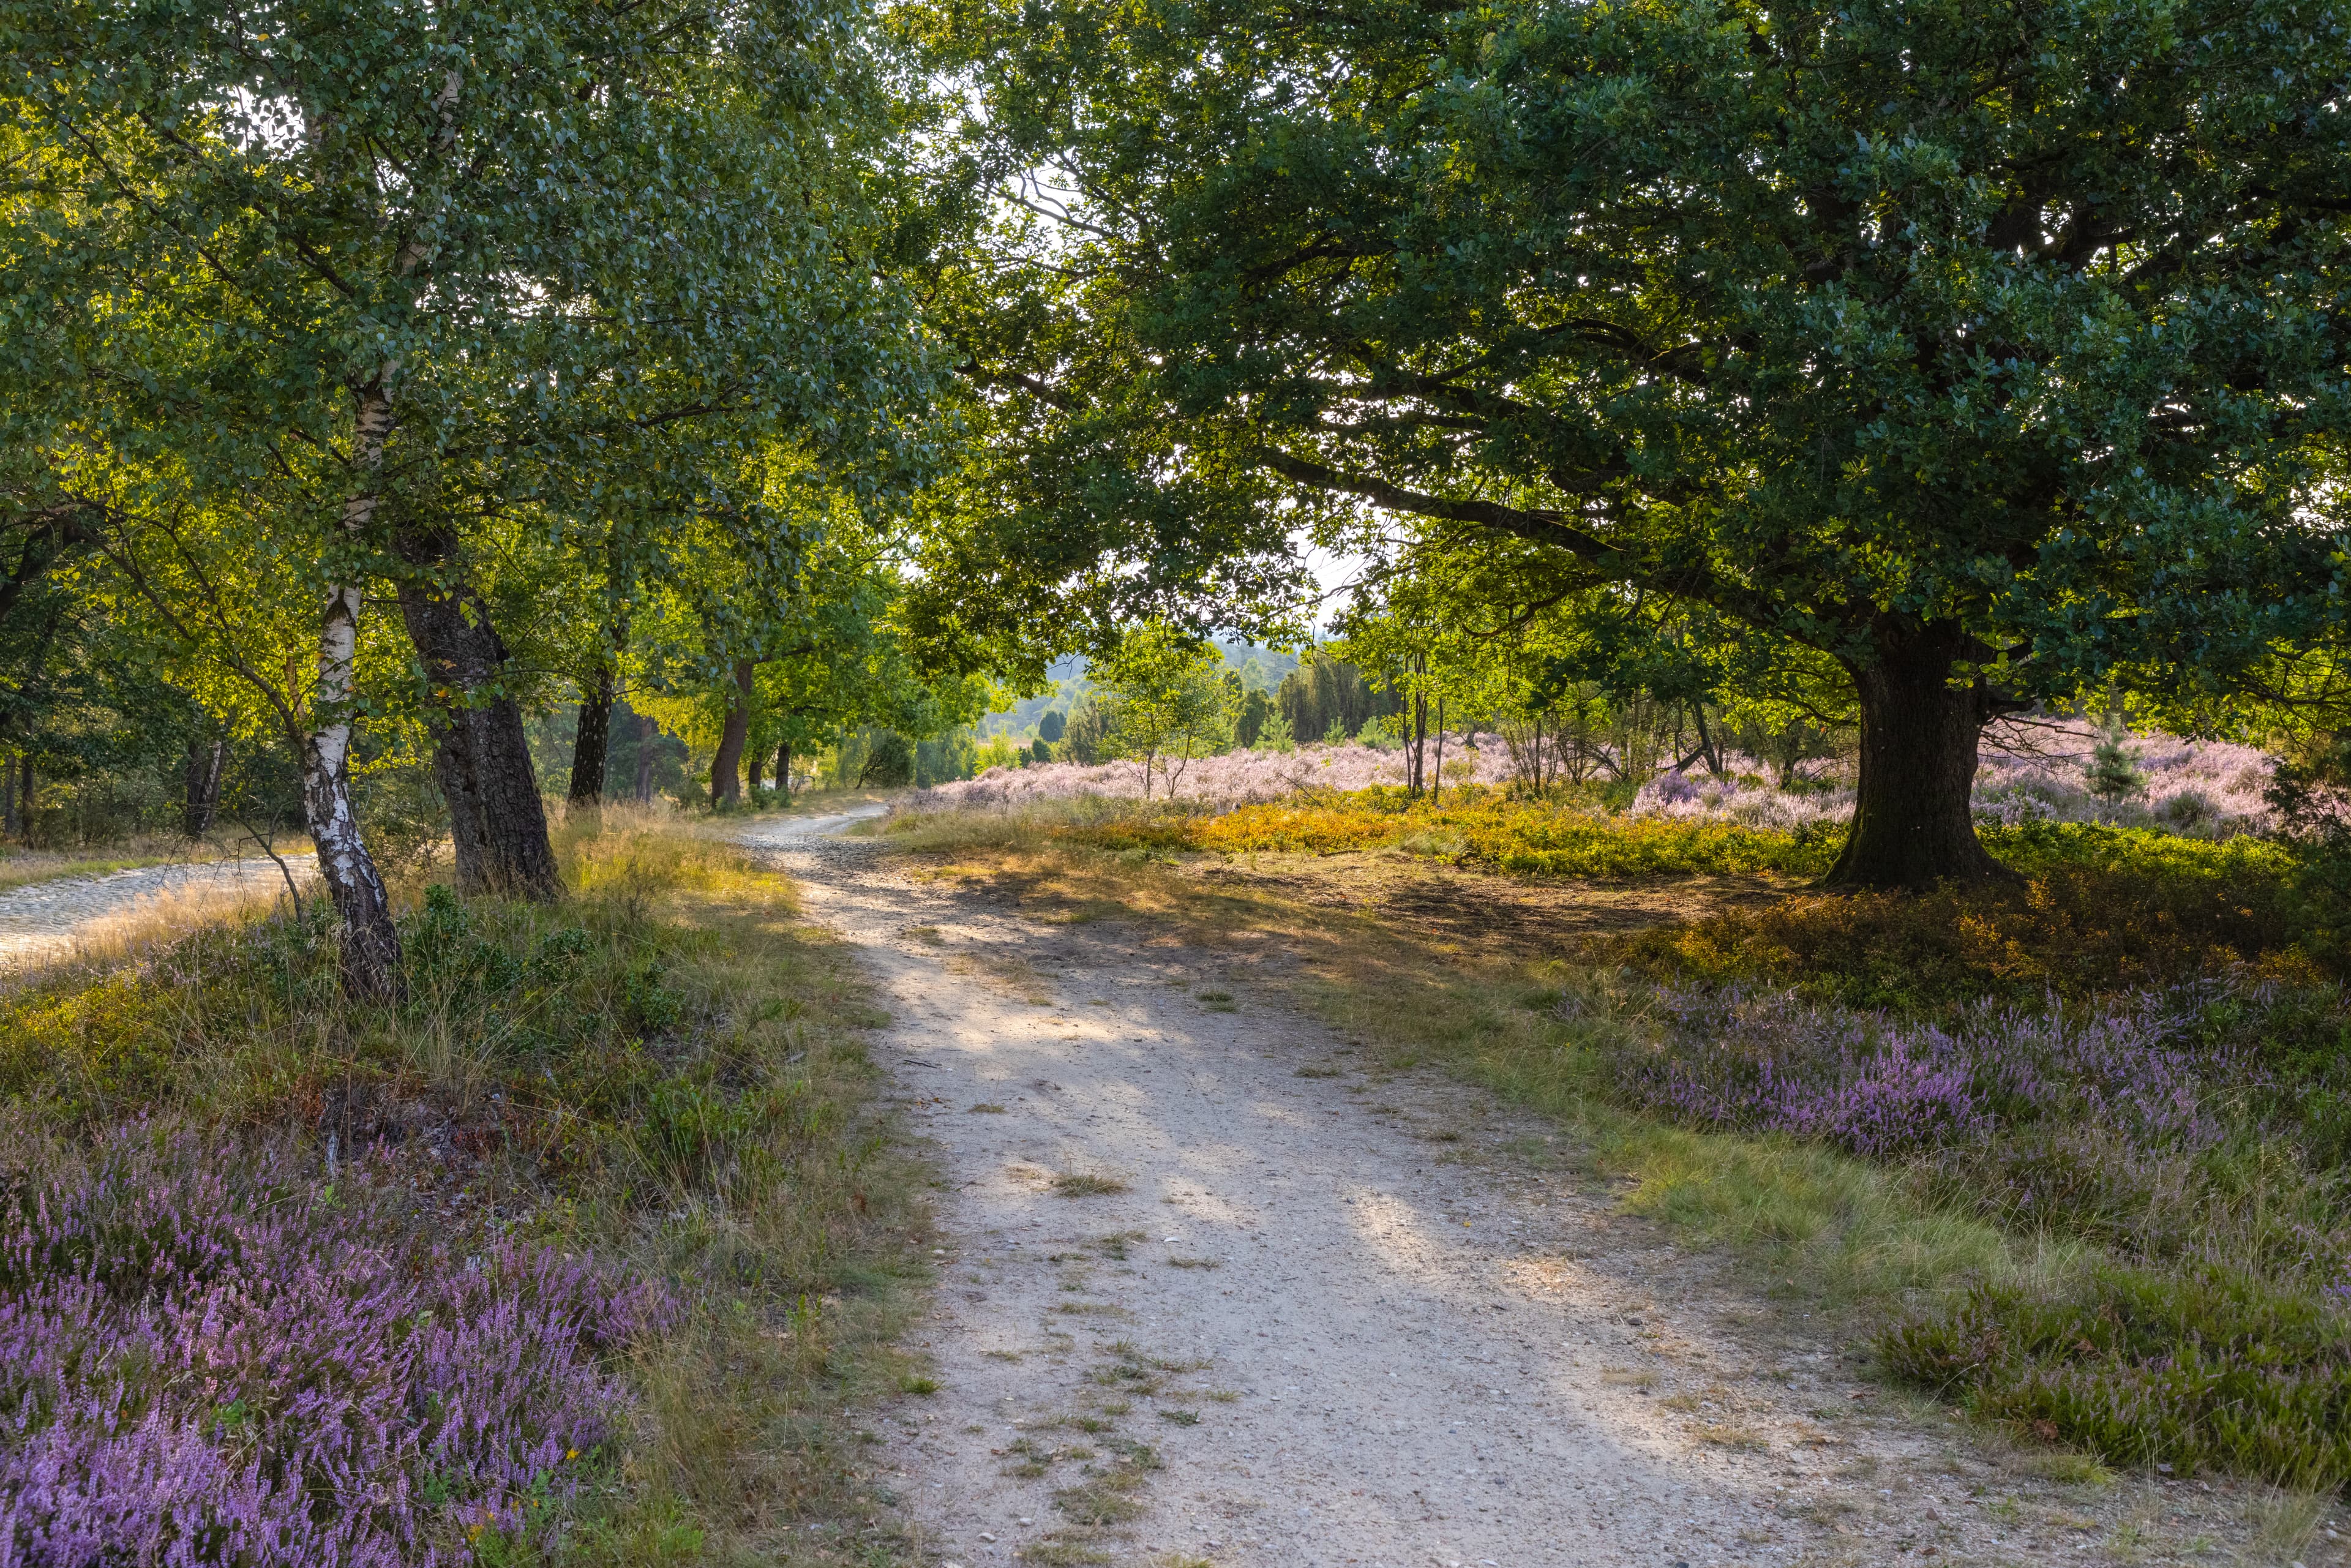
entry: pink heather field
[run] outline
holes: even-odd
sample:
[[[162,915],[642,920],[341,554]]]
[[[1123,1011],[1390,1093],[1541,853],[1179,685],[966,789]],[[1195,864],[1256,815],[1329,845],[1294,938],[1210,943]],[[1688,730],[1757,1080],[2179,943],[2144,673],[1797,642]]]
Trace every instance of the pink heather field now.
[[[1976,813],[1988,823],[2098,821],[2215,837],[2266,828],[2271,817],[2262,794],[2272,776],[2273,759],[2253,747],[2225,741],[2198,741],[2147,730],[2128,737],[2144,785],[2118,801],[2098,799],[2085,788],[2085,768],[2100,733],[2085,719],[2007,721],[1986,733],[1974,793]],[[1322,790],[1348,792],[1406,782],[1404,752],[1349,743],[1301,745],[1293,752],[1242,749],[1193,759],[1176,772],[1172,791],[1164,769],[1153,770],[1148,794],[1214,812]],[[1781,831],[1849,818],[1853,804],[1849,763],[1810,762],[1796,789],[1775,789],[1763,763],[1731,753],[1721,779],[1697,764],[1687,772],[1667,769],[1644,783],[1626,811],[1641,817],[1721,820]],[[989,769],[974,779],[923,789],[904,809],[911,810],[1008,810],[1081,799],[1142,800],[1145,793],[1142,764],[1124,760],[1094,765],[1063,762]],[[1491,732],[1446,736],[1446,784],[1509,785],[1519,777],[1510,748]]]

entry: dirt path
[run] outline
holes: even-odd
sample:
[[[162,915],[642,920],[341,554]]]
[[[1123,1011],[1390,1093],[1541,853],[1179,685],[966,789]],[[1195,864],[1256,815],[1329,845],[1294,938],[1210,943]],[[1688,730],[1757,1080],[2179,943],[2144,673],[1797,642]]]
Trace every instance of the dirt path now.
[[[1856,1380],[1835,1346],[1790,1342],[1705,1259],[1681,1254],[1545,1157],[1546,1130],[1445,1079],[1367,1073],[1346,1041],[1284,1009],[1249,977],[1279,967],[1155,943],[1145,927],[1042,925],[885,861],[869,842],[822,836],[839,819],[761,823],[747,835],[803,883],[810,914],[862,945],[897,1018],[883,1053],[948,1173],[941,1288],[927,1337],[941,1387],[891,1412],[884,1471],[940,1563],[1345,1564],[1482,1568],[2155,1561],[2242,1535],[2230,1495],[2128,1480],[2094,1488],[2035,1479]]]
[[[141,867],[97,876],[69,876],[26,884],[0,894],[0,970],[62,956],[119,922],[162,915],[190,914],[283,891],[283,874],[271,860],[259,858]],[[303,858],[287,857],[298,883],[315,869]]]

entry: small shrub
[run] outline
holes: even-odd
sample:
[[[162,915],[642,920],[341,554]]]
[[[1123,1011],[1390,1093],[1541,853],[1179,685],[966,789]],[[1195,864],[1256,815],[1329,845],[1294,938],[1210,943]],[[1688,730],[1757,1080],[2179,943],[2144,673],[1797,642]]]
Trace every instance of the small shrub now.
[[[2140,792],[2146,787],[2147,776],[2139,768],[2137,754],[2130,747],[2128,733],[2117,719],[2104,727],[2085,768],[2085,780],[2088,792],[2112,805]]]

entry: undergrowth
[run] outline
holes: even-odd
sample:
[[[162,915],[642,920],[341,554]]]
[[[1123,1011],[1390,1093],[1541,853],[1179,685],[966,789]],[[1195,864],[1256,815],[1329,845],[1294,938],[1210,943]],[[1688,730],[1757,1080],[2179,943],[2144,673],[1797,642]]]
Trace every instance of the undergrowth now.
[[[350,1305],[350,1331],[300,1354],[322,1386],[364,1385],[420,1313],[460,1333],[503,1312],[482,1259],[524,1281],[543,1259],[585,1258],[610,1291],[653,1291],[658,1308],[625,1312],[583,1350],[613,1393],[580,1382],[563,1407],[573,1434],[518,1470],[448,1469],[404,1436],[434,1402],[391,1382],[367,1456],[388,1521],[376,1537],[317,1542],[307,1561],[622,1563],[893,1561],[895,1535],[849,1458],[854,1445],[834,1418],[844,1404],[895,1385],[904,1370],[889,1345],[925,1239],[919,1174],[890,1151],[861,1038],[873,1015],[841,954],[796,923],[787,886],[721,844],[656,831],[618,815],[563,845],[569,896],[553,906],[459,900],[435,887],[401,917],[411,994],[400,1008],[351,1008],[340,998],[333,932],[322,916],[246,918],[129,946],[109,958],[48,971],[0,994],[0,1174],[112,1170],[138,1145],[207,1153],[140,1176],[171,1215],[270,1213],[267,1247],[332,1259],[350,1215],[428,1299],[446,1278],[477,1291],[404,1308]],[[0,1380],[9,1423],[97,1466],[114,1439],[68,1407],[157,1412],[291,1493],[323,1530],[342,1513],[302,1437],[265,1404],[147,1385],[68,1359],[48,1383]],[[72,1288],[80,1252],[26,1241],[8,1287],[22,1298]],[[244,1561],[252,1545],[225,1512],[191,1562]],[[497,1420],[552,1420],[518,1395],[482,1413]],[[28,1497],[8,1472],[32,1452],[17,1441],[0,1456],[0,1490]],[[8,1523],[30,1551],[47,1526],[20,1508]],[[269,1198],[238,1197],[246,1171],[268,1171]],[[227,1170],[233,1187],[206,1198],[192,1185]],[[81,1201],[78,1176],[41,1212]]]
[[[1010,849],[1045,840],[1136,857],[1189,852],[1334,854],[1378,848],[1514,874],[1619,882],[1695,876],[1756,878],[1786,895],[1769,904],[1592,941],[1587,957],[1665,979],[1764,980],[1858,1007],[1930,1010],[1968,1005],[1985,997],[2086,996],[2244,968],[2294,983],[2320,980],[2338,967],[2330,909],[2301,891],[2293,851],[2250,835],[2214,840],[2092,823],[2037,823],[1980,830],[1988,849],[2019,874],[2014,882],[1912,894],[1805,894],[1800,883],[1829,870],[1842,843],[1839,830],[1782,832],[1713,820],[1610,815],[1582,795],[1535,800],[1469,785],[1434,804],[1386,788],[1211,812],[1191,804],[1071,798],[1015,812],[905,813],[877,826],[899,846],[922,853]]]
[[[1836,843],[1823,835],[1780,833],[1722,821],[1611,816],[1578,800],[1567,802],[1524,799],[1476,786],[1465,786],[1437,803],[1413,800],[1401,789],[1383,787],[1357,792],[1309,795],[1297,801],[1245,806],[1214,816],[1167,806],[1156,813],[1134,810],[1096,822],[1061,826],[1061,836],[1098,847],[1331,853],[1418,840],[1441,858],[1471,860],[1505,872],[1592,878],[1700,873],[1818,873],[1833,861]]]
[[[2278,843],[2245,837],[2213,841],[2095,824],[2039,824],[1982,831],[1988,848],[2020,874],[2020,881],[1911,893],[1795,894],[1761,908],[1730,909],[1684,925],[1658,926],[1595,943],[1590,956],[1664,978],[1767,981],[1855,1006],[1927,1012],[1970,1004],[1986,996],[2082,998],[2246,968],[2271,978],[2310,983],[2327,974],[2302,946],[2309,922],[2291,891],[2292,854]]]

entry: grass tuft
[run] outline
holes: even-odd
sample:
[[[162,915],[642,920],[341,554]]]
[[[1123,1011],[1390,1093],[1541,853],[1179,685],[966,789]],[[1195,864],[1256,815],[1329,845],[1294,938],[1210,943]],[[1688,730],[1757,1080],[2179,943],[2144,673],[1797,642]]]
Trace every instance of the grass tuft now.
[[[1129,1191],[1127,1183],[1113,1177],[1093,1173],[1064,1173],[1054,1177],[1051,1189],[1061,1197],[1078,1198],[1113,1195]]]

